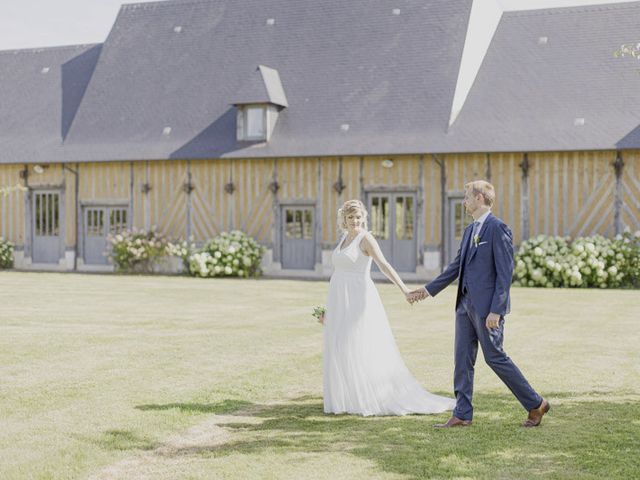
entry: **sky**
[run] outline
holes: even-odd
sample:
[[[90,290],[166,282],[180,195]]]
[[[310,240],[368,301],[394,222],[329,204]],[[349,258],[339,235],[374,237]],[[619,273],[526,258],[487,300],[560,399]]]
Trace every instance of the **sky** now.
[[[0,0],[0,50],[5,50],[77,44],[100,43],[104,41],[116,17],[121,3],[144,3],[118,0]],[[496,10],[504,11],[590,4],[621,3],[619,0],[474,0],[477,5],[489,5],[488,10]],[[484,8],[479,8],[479,24],[492,25],[495,14],[490,11],[486,12]]]

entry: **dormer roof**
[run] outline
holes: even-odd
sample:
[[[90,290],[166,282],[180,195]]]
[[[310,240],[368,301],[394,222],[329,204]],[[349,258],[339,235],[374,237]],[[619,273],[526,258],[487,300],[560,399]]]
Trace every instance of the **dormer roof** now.
[[[238,92],[232,102],[233,105],[256,104],[272,104],[282,108],[288,107],[287,99],[277,70],[263,65],[259,65]]]

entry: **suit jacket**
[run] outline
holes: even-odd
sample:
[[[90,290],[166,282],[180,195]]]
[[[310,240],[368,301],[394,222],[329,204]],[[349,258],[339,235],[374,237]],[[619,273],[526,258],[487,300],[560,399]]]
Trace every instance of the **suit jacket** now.
[[[510,312],[510,287],[512,280],[514,261],[512,234],[508,226],[494,215],[489,214],[482,225],[479,234],[479,242],[477,247],[471,243],[471,236],[473,229],[472,223],[465,230],[456,257],[446,269],[435,279],[429,283],[425,287],[431,296],[435,296],[442,290],[455,280],[459,278],[456,302],[456,310],[462,295],[463,286],[466,285],[471,302],[479,315],[483,318],[487,317],[489,313],[494,313],[504,316]]]

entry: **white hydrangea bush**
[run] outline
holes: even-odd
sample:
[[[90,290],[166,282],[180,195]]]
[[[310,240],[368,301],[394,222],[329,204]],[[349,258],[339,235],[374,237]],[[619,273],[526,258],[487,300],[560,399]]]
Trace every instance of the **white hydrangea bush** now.
[[[168,242],[165,249],[165,253],[167,256],[180,258],[182,261],[184,269],[183,271],[188,272],[190,267],[190,258],[196,251],[196,245],[193,241],[193,237],[189,237],[189,241],[181,239]]]
[[[588,237],[580,237],[571,242],[569,237],[558,237],[539,235],[523,242],[515,258],[514,285],[533,287],[566,287],[605,288],[638,287],[640,256],[640,230],[634,234],[627,230],[624,234],[618,236],[612,240],[599,235]]]
[[[255,277],[261,275],[260,263],[265,249],[252,238],[240,231],[236,230],[229,232],[224,232],[204,245],[203,249],[190,255],[188,268],[190,275],[201,277]]]
[[[9,269],[13,267],[14,262],[14,258],[13,254],[14,250],[14,245],[10,242],[2,237],[0,237],[0,269]]]

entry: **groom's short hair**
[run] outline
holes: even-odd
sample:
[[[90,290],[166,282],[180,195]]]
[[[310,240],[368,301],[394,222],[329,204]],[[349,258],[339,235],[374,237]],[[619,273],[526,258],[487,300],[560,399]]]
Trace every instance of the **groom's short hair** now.
[[[493,206],[495,199],[495,190],[492,184],[484,180],[475,180],[464,185],[465,190],[471,189],[474,196],[479,194],[483,195],[485,205],[489,206],[489,207]]]

